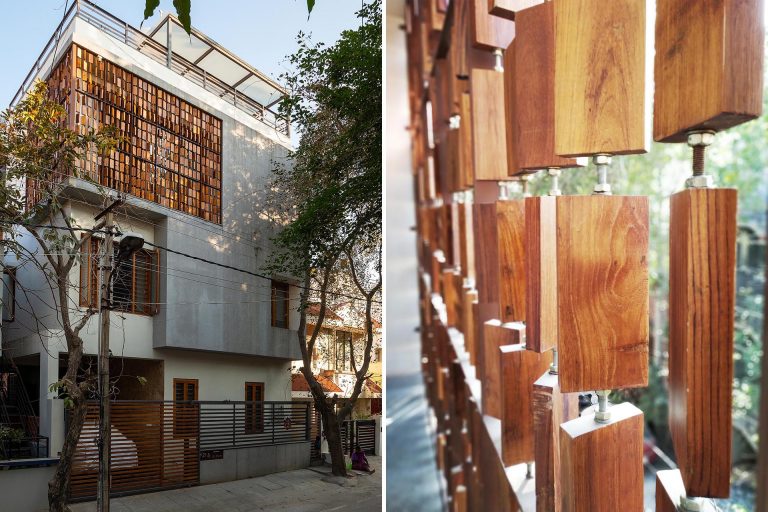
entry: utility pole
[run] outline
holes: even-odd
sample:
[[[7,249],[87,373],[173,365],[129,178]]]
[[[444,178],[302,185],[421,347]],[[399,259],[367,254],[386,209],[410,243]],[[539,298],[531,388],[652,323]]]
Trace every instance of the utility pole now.
[[[108,207],[96,216],[95,221],[105,216],[104,225],[105,234],[102,253],[99,265],[99,287],[98,300],[100,316],[99,331],[98,360],[99,423],[99,438],[98,442],[99,456],[99,467],[97,497],[97,512],[110,512],[110,469],[111,431],[110,405],[109,344],[111,297],[111,278],[113,270],[114,240],[115,227],[112,209],[121,204],[122,200],[118,198]]]

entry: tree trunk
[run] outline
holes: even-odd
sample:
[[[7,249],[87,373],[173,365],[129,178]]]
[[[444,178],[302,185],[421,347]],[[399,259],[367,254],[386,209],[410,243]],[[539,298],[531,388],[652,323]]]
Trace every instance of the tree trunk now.
[[[59,462],[55,474],[49,483],[48,498],[50,512],[67,512],[70,510],[68,506],[70,485],[71,467],[74,454],[86,416],[87,408],[85,401],[82,399],[78,399],[72,409],[72,415],[68,427],[63,445]]]
[[[345,459],[344,457],[340,425],[334,411],[325,408],[321,413],[322,417],[331,458],[332,468],[332,474],[336,476],[347,476]]]

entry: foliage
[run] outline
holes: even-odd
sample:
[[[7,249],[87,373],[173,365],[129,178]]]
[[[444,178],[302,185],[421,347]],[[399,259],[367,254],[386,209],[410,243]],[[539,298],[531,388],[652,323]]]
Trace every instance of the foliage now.
[[[191,34],[191,0],[173,0],[173,4],[176,10],[178,18],[187,34]],[[154,15],[155,9],[160,5],[160,0],[146,0],[144,14],[144,21]]]
[[[24,430],[9,427],[7,426],[0,426],[0,441],[12,441],[17,442],[22,440],[25,436]]]

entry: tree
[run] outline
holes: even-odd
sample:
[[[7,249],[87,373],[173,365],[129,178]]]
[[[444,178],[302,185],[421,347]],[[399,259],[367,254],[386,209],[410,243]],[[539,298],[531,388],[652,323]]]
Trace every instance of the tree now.
[[[70,272],[79,261],[81,247],[90,240],[94,231],[76,226],[59,199],[59,184],[63,176],[78,176],[77,161],[89,151],[107,152],[118,143],[113,127],[84,134],[71,130],[67,125],[68,115],[63,105],[53,99],[45,83],[39,80],[18,105],[7,110],[0,117],[0,168],[4,168],[4,179],[0,188],[0,221],[5,228],[4,248],[26,264],[35,265],[48,279],[52,295],[52,307],[58,314],[57,321],[66,342],[68,360],[65,376],[51,387],[62,392],[71,415],[58,466],[49,485],[48,497],[51,512],[67,511],[70,474],[75,450],[86,415],[86,398],[93,391],[94,377],[88,368],[82,369],[84,343],[79,334],[97,310],[91,309],[82,312],[71,299]],[[18,242],[18,234],[14,227],[19,227],[37,241],[39,252],[30,251]]]
[[[380,300],[382,285],[381,271],[382,215],[381,181],[381,132],[382,126],[381,73],[382,23],[380,0],[373,0],[356,13],[362,22],[360,28],[345,31],[334,45],[313,44],[304,33],[298,35],[298,50],[288,60],[295,70],[282,76],[290,91],[280,106],[281,112],[292,119],[301,137],[299,148],[291,155],[289,165],[276,164],[269,208],[273,217],[286,225],[274,239],[276,250],[269,264],[270,271],[297,276],[302,282],[297,336],[303,359],[303,371],[322,419],[332,457],[332,470],[335,475],[346,475],[339,426],[350,413],[367,377],[373,334],[372,312]],[[356,382],[351,397],[338,403],[327,398],[311,371],[312,351],[324,321],[329,301],[341,293],[358,296],[366,310],[366,339],[362,363],[358,368],[354,363]],[[307,304],[311,301],[319,304],[315,330],[306,337]],[[336,291],[345,280],[354,284],[352,290]]]

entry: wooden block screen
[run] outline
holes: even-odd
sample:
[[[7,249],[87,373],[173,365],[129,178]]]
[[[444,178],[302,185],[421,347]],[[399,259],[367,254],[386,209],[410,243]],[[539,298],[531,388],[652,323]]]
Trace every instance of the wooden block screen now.
[[[92,149],[78,163],[80,173],[105,186],[217,224],[221,224],[222,192],[222,121],[174,95],[80,46],[74,44],[66,58],[61,61],[49,79],[49,86],[61,100],[66,101],[72,127],[83,133],[110,125],[115,126],[123,140],[109,156],[100,156]]]
[[[557,285],[556,252],[556,197],[540,196],[525,199],[526,245],[525,249],[526,257],[526,343],[529,350],[544,352],[557,346]]]
[[[499,297],[501,320],[505,322],[525,321],[525,271],[526,267],[525,254],[525,204],[523,200],[500,201],[496,203],[498,238],[498,258],[499,266],[497,274],[499,282]]]
[[[734,323],[737,214],[737,191],[733,189],[699,189],[680,192],[672,196],[670,204],[670,339],[669,362],[670,428],[678,464],[689,495],[705,497],[727,497],[730,489]]]
[[[657,0],[656,30],[654,140],[666,142],[685,142],[688,131],[706,129],[720,131],[758,117],[762,111],[763,85],[763,44],[765,36],[762,0],[727,0],[715,1]]]

